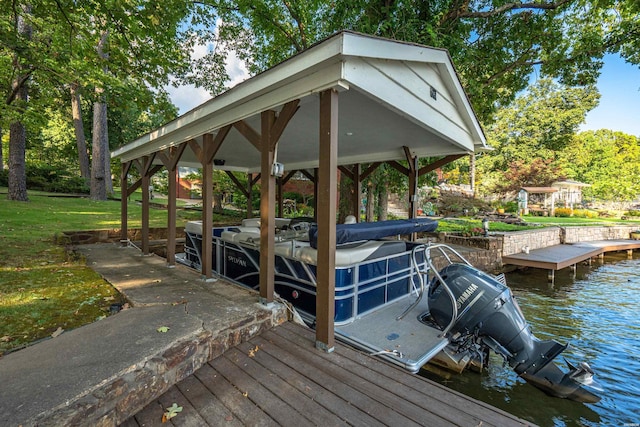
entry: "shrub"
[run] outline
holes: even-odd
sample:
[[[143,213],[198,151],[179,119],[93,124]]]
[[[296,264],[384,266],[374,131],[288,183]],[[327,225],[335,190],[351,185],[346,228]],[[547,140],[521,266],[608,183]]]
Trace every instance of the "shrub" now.
[[[593,211],[586,209],[576,209],[572,212],[574,217],[583,218],[598,218],[599,215],[598,212]]]
[[[558,217],[571,217],[573,213],[573,212],[571,208],[559,208],[555,209],[555,216]]]
[[[630,210],[626,212],[625,211],[624,215],[630,217],[640,217],[640,210]]]
[[[0,172],[0,186],[4,187],[8,187],[8,171],[9,170],[5,169],[1,171]]]

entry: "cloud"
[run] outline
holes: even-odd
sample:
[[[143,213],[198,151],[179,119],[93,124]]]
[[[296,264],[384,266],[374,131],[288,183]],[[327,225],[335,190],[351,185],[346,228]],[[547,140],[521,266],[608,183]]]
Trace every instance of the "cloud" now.
[[[207,90],[191,85],[182,85],[177,87],[169,86],[166,88],[173,103],[178,107],[180,116],[212,98],[211,94]],[[230,79],[227,85],[229,89],[249,78],[250,76],[245,63],[237,55],[235,51],[230,50],[227,55],[227,60],[225,66],[225,70]],[[215,49],[215,45],[210,42],[193,45],[191,54],[191,58],[195,60],[203,57]],[[223,22],[218,18],[215,25],[215,37],[217,38],[218,29]]]

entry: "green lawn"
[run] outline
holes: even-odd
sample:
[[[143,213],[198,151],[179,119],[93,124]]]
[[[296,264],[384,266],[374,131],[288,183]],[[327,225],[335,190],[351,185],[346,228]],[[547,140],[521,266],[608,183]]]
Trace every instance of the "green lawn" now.
[[[7,351],[22,347],[36,340],[47,337],[59,328],[67,330],[92,322],[107,315],[110,304],[120,301],[121,295],[97,274],[64,248],[55,244],[56,236],[65,231],[109,229],[120,227],[120,201],[93,201],[87,198],[74,198],[33,191],[29,191],[29,202],[13,202],[6,199],[7,189],[0,187],[0,355]],[[135,229],[141,227],[141,206],[135,201],[141,194],[133,194],[128,205],[128,226]],[[163,209],[150,209],[150,227],[167,227],[167,211]],[[201,218],[200,211],[178,210],[178,226],[184,225],[187,220]],[[214,221],[225,222],[240,220],[235,218],[214,216]]]

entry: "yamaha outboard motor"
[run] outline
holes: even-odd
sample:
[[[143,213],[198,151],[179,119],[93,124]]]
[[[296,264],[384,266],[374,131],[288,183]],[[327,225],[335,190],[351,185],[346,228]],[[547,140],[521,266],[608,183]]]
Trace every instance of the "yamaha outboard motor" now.
[[[593,373],[587,364],[583,363],[578,367],[569,364],[570,372],[564,373],[552,360],[568,347],[553,340],[541,341],[533,335],[510,289],[491,276],[467,265],[459,264],[451,264],[440,271],[440,275],[453,294],[457,308],[457,320],[449,332],[476,336],[486,345],[504,357],[517,374],[527,381],[550,395],[588,403],[598,402],[601,398],[585,388],[593,382]],[[443,329],[450,324],[453,312],[451,298],[441,285],[440,281],[436,276],[431,284],[428,292],[430,312],[433,320]]]

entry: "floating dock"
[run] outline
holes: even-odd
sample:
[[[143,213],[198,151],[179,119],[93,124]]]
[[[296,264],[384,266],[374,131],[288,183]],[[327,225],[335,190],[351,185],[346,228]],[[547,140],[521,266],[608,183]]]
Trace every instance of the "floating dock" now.
[[[549,280],[553,283],[555,271],[560,270],[567,267],[571,267],[575,273],[576,264],[583,261],[592,259],[597,256],[603,257],[606,252],[625,251],[631,257],[633,249],[640,249],[640,240],[603,240],[597,241],[584,242],[573,244],[561,244],[533,250],[527,253],[524,252],[501,257],[503,264],[507,264],[528,267],[544,269],[549,270]]]

